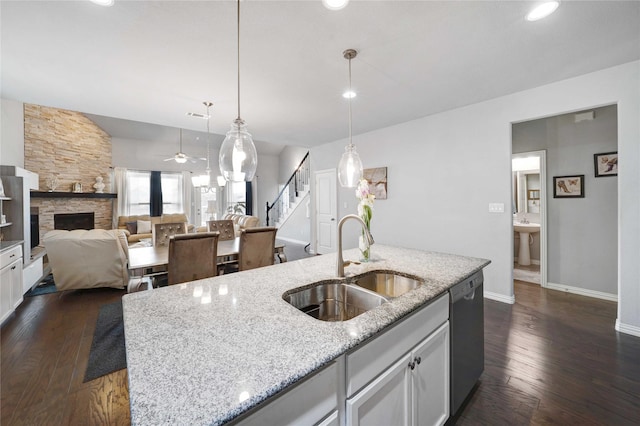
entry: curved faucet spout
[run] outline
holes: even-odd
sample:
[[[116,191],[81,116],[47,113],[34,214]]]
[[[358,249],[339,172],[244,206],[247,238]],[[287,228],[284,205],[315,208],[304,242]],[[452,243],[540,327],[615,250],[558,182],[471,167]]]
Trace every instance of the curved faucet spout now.
[[[338,235],[337,240],[338,244],[337,253],[337,277],[344,277],[344,267],[352,262],[344,262],[343,258],[342,247],[342,227],[345,222],[349,219],[353,219],[358,221],[361,225],[368,243],[370,245],[374,244],[374,240],[372,235],[366,225],[364,221],[358,216],[354,214],[350,214],[345,216],[339,221],[338,228]]]

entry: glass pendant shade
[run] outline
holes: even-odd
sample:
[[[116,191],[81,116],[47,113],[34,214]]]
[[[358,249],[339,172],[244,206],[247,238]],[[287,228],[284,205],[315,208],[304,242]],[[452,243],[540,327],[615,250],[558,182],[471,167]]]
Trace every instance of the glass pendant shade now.
[[[255,174],[257,166],[257,152],[251,136],[247,130],[244,121],[240,119],[236,119],[232,125],[221,146],[219,154],[219,163],[222,176],[228,181],[251,181]]]
[[[355,145],[350,144],[345,147],[345,151],[340,160],[338,167],[338,178],[341,186],[344,187],[355,188],[358,184],[363,174],[363,166],[358,153],[357,153]]]

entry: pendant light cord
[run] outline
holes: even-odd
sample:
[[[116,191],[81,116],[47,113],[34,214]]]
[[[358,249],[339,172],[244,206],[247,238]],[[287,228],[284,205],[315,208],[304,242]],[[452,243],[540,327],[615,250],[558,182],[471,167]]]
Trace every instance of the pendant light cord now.
[[[209,109],[212,104],[213,103],[207,102],[205,101],[204,103],[206,107],[207,121],[207,134],[206,138],[207,154],[207,166],[206,170],[208,175],[210,172],[210,146],[209,148],[210,143],[209,138],[210,140],[210,116]],[[209,182],[207,186],[211,185],[210,184]]]
[[[351,58],[348,59],[349,65],[349,145],[352,146],[352,99],[353,91],[352,93],[351,62]]]
[[[238,107],[238,115],[237,120],[241,120],[240,115],[240,0],[237,0],[237,85]]]

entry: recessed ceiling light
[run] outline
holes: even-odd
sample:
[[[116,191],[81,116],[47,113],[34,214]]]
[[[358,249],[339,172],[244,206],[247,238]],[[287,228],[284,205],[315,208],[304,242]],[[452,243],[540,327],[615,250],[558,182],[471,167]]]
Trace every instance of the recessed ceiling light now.
[[[89,0],[92,2],[98,5],[104,6],[107,7],[111,6],[114,4],[115,0]]]
[[[322,3],[327,9],[332,10],[339,10],[343,8],[347,5],[349,0],[322,0]]]
[[[546,17],[551,14],[557,9],[559,5],[559,1],[547,1],[537,6],[527,14],[526,19],[529,21],[536,21]]]
[[[345,91],[342,95],[343,97],[347,99],[354,98],[356,97],[356,93],[353,91]]]

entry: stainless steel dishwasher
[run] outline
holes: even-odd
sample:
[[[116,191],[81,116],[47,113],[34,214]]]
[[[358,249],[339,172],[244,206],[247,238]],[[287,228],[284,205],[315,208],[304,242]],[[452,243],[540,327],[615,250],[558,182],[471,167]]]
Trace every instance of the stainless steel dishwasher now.
[[[454,416],[469,394],[484,370],[484,321],[483,298],[483,274],[481,270],[470,277],[455,285],[450,290],[450,415]]]

